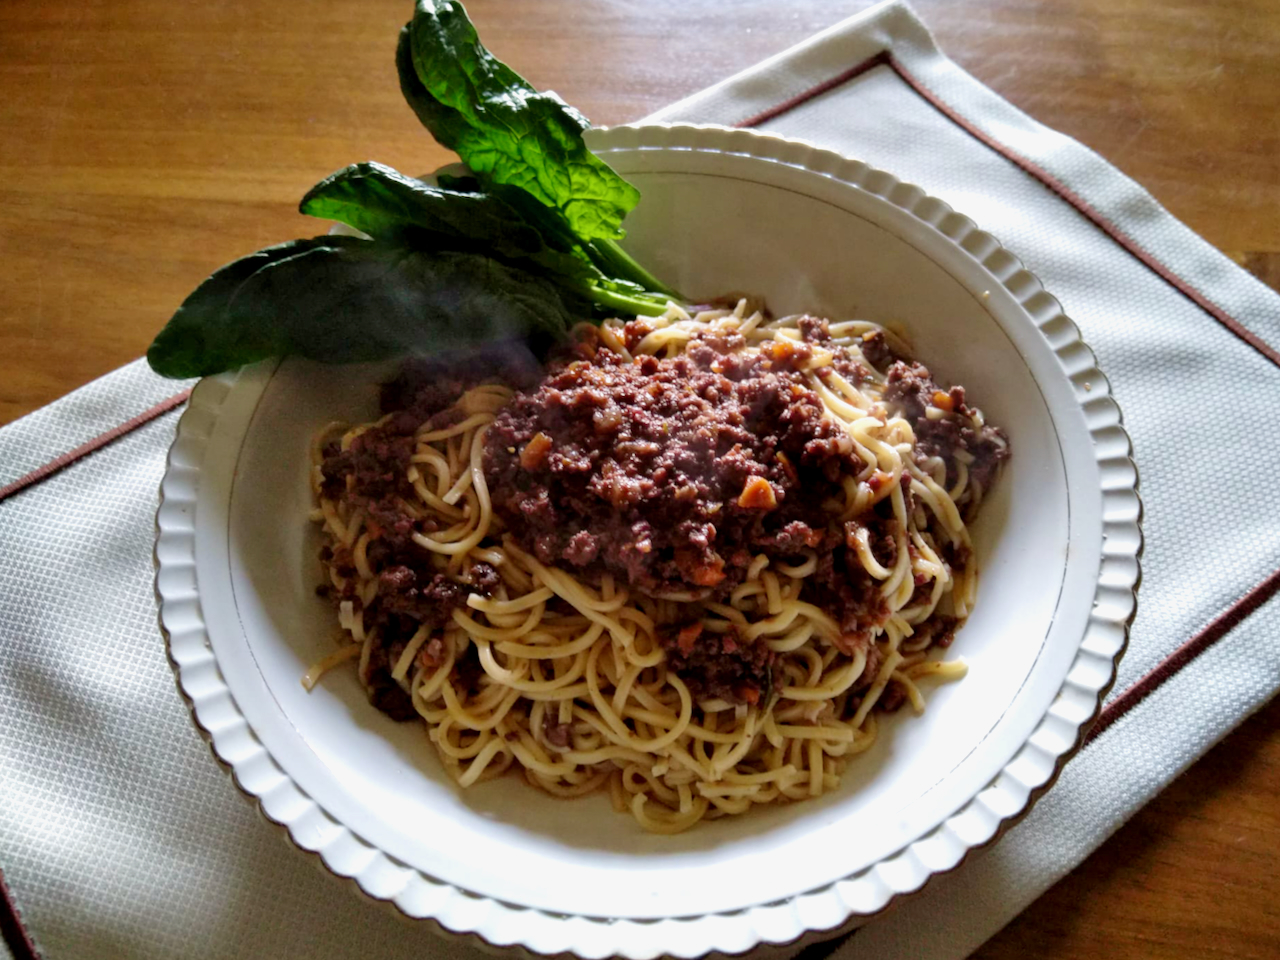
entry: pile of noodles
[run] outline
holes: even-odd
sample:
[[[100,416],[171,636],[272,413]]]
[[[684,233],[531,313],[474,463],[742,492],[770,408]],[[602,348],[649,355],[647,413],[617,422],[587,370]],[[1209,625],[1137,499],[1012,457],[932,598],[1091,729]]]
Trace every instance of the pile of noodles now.
[[[472,594],[441,631],[442,659],[419,656],[432,631],[420,628],[393,666],[392,677],[408,691],[443,764],[463,787],[517,768],[529,784],[558,797],[575,797],[601,789],[647,831],[676,834],[705,819],[743,813],[756,804],[802,800],[835,789],[847,759],[868,749],[877,737],[876,705],[892,684],[918,714],[925,706],[916,681],[963,677],[964,663],[927,658],[935,631],[921,628],[935,615],[964,620],[972,606],[977,582],[964,518],[983,496],[969,480],[962,450],[950,473],[941,458],[918,456],[910,422],[888,413],[881,399],[885,378],[870,366],[871,380],[856,387],[831,369],[821,379],[811,371],[831,364],[833,344],[858,361],[864,336],[883,329],[866,321],[830,323],[831,341],[815,344],[806,376],[832,419],[846,429],[866,470],[844,484],[840,519],[856,518],[882,498],[891,498],[897,548],[891,568],[878,562],[864,536],[856,543],[857,558],[877,583],[890,615],[874,634],[871,648],[842,652],[839,628],[830,615],[806,600],[806,580],[819,562],[813,551],[789,564],[758,555],[744,580],[723,602],[655,600],[606,576],[595,586],[569,572],[542,564],[507,538],[492,510],[481,462],[485,429],[512,394],[504,385],[479,385],[458,398],[461,421],[444,429],[420,429],[408,476],[417,498],[401,505],[413,517],[435,516],[439,533],[412,535],[440,572],[457,575],[479,560],[496,567],[502,583],[488,598]],[[711,633],[735,628],[742,641],[765,643],[779,658],[781,682],[756,705],[695,698],[680,677],[668,670],[658,630],[696,619]],[[321,496],[321,450],[336,438],[345,447],[372,423],[349,428],[334,423],[315,438],[313,456],[318,521],[329,544],[349,548],[357,579],[350,585],[330,563],[327,574],[340,594],[341,647],[307,674],[307,686],[339,662],[366,663],[377,637],[365,629],[361,614],[378,590],[378,571],[369,567],[366,551],[370,535],[358,506]],[[669,309],[633,352],[670,356],[695,336],[717,326],[742,334],[750,351],[769,339],[800,340],[796,317],[769,321],[742,301],[734,311]],[[475,647],[484,675],[463,680],[453,668],[469,646]],[[616,320],[600,329],[601,343],[629,357]],[[550,744],[545,730],[568,724],[567,745]],[[943,560],[943,545],[962,560],[957,570]],[[894,482],[865,483],[878,470]],[[887,333],[897,352],[908,352],[897,338]],[[909,476],[910,498],[904,495],[903,475]],[[875,676],[862,678],[869,658]]]

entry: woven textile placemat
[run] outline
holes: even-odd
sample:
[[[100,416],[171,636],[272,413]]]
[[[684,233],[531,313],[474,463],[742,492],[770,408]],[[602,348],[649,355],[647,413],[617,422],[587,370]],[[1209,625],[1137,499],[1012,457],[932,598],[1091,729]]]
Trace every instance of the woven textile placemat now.
[[[1250,422],[1249,470],[1226,470],[1206,453],[1205,433],[1224,430],[1228,412],[1271,409],[1280,385],[1280,299],[1169,215],[1141,188],[1085,147],[1020,113],[945,57],[906,4],[884,3],[652,118],[748,126],[806,140],[883,168],[954,205],[1014,251],[1062,303],[1094,350],[1124,412],[1141,477],[1146,545],[1139,612],[1114,690],[1088,743],[1033,812],[1001,841],[835,946],[841,957],[959,958],[965,956],[1085,857],[1147,800],[1274,693],[1280,683],[1280,520],[1242,505],[1254,502],[1255,477],[1280,475],[1280,425],[1271,417]],[[0,430],[0,711],[0,863],[7,900],[5,937],[17,957],[38,949],[50,960],[97,958],[361,958],[380,956],[463,956],[471,951],[368,904],[280,839],[211,760],[177,693],[156,624],[151,554],[158,483],[187,385],[159,379],[138,361]]]

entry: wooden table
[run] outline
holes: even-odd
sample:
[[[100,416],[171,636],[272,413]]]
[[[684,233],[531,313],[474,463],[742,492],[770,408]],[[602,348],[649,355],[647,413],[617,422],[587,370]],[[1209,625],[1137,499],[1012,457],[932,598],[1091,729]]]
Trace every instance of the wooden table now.
[[[181,299],[216,266],[273,241],[315,233],[315,224],[296,213],[295,202],[318,177],[355,160],[375,158],[404,170],[430,169],[446,157],[417,126],[400,97],[390,61],[395,31],[411,12],[408,0],[288,3],[266,0],[200,4],[170,0],[48,0],[4,6],[0,19],[0,424],[18,417],[138,356]],[[915,0],[943,47],[967,70],[1031,115],[1092,147],[1146,186],[1176,216],[1274,286],[1280,284],[1280,9],[1274,0]],[[1086,862],[977,953],[986,960],[1029,955],[1045,958],[1280,957],[1280,702],[1262,711],[1179,779]],[[732,4],[710,0],[472,0],[470,10],[488,44],[539,86],[555,89],[599,123],[630,121],[772,54],[864,7],[862,0],[747,0]]]

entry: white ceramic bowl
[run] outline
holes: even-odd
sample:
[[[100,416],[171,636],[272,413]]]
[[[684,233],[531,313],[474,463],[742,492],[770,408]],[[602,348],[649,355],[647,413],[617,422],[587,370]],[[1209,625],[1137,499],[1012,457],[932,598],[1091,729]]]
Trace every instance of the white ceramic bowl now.
[[[1059,305],[1011,253],[945,204],[881,171],[798,142],[721,128],[649,126],[592,132],[592,145],[645,195],[628,223],[628,246],[654,271],[694,297],[741,289],[764,295],[777,314],[799,311],[901,324],[939,380],[967,385],[971,399],[1010,435],[1014,458],[975,528],[981,575],[977,607],[952,648],[971,668],[965,680],[930,690],[924,717],[902,712],[887,723],[873,750],[849,765],[839,790],[812,802],[761,809],[669,838],[646,835],[599,796],[575,801],[553,800],[508,777],[461,792],[443,772],[420,726],[396,724],[370,708],[351,673],[339,671],[308,695],[298,681],[307,666],[332,649],[332,611],[314,597],[316,536],[308,523],[307,444],[313,429],[331,419],[363,419],[375,412],[377,369],[327,367],[295,360],[206,379],[196,388],[172,449],[158,516],[157,587],[172,661],[195,718],[240,785],[293,840],[370,895],[446,930],[539,952],[641,958],[741,951],[851,925],[956,864],[1022,813],[1080,743],[1125,645],[1138,574],[1140,508],[1129,444],[1106,380]]]

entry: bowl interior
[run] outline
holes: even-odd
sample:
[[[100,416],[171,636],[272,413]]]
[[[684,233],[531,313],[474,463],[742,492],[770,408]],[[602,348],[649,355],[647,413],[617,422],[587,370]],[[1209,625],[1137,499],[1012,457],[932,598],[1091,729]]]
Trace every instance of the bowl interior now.
[[[746,290],[765,295],[775,314],[798,312],[870,319],[902,329],[941,382],[965,384],[971,400],[1010,435],[1014,458],[974,529],[981,574],[977,607],[951,647],[971,668],[962,681],[929,689],[922,717],[905,710],[887,721],[873,750],[848,764],[839,790],[815,801],[759,809],[670,838],[647,835],[599,795],[574,801],[552,800],[511,777],[460,791],[441,769],[420,725],[395,723],[370,708],[350,671],[335,670],[310,694],[298,682],[308,666],[332,650],[337,626],[326,602],[316,598],[318,538],[309,522],[308,447],[312,431],[332,419],[356,421],[374,416],[380,366],[336,367],[286,360],[265,383],[238,431],[226,423],[225,566],[233,612],[209,630],[220,662],[244,665],[261,697],[236,694],[258,737],[299,785],[356,834],[427,874],[510,903],[591,916],[663,917],[729,910],[792,896],[866,868],[932,830],[986,786],[1024,743],[1058,689],[1083,631],[1100,538],[1086,498],[1075,504],[1068,490],[1088,487],[1089,437],[1056,357],[1017,300],[949,239],[886,200],[807,171],[753,158],[621,149],[607,159],[641,188],[645,199],[628,223],[628,248],[691,297]]]

